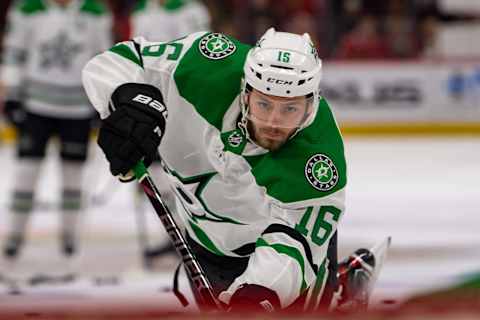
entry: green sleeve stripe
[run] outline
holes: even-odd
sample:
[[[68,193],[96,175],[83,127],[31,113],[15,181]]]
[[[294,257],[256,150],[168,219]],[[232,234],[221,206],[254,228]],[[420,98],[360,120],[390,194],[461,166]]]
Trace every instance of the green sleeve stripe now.
[[[214,244],[205,232],[198,226],[191,221],[189,219],[189,224],[198,239],[202,244],[205,247],[210,251],[215,254],[221,256],[225,256]]]
[[[328,273],[326,263],[328,262],[326,258],[320,267],[315,280],[312,291],[308,293],[304,308],[305,311],[315,311],[317,307],[323,293],[326,284]]]
[[[297,261],[300,266],[302,273],[302,284],[300,290],[301,294],[307,287],[305,279],[305,264],[304,259],[301,253],[297,248],[289,246],[282,244],[274,243],[276,244],[270,244],[262,238],[258,238],[256,244],[256,248],[261,247],[269,247],[281,254],[284,254],[288,256]]]
[[[141,61],[136,54],[132,51],[130,47],[125,44],[119,44],[108,50],[119,55],[133,62],[142,68],[143,68],[143,65]]]

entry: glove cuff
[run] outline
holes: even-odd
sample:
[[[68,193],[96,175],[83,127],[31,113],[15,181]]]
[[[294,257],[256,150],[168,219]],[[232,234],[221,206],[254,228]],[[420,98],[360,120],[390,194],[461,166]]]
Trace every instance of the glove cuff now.
[[[125,83],[116,88],[111,97],[111,103],[110,107],[112,112],[119,108],[130,107],[140,111],[151,116],[157,120],[157,123],[164,123],[166,118],[168,116],[163,97],[159,89],[152,85],[137,83]]]

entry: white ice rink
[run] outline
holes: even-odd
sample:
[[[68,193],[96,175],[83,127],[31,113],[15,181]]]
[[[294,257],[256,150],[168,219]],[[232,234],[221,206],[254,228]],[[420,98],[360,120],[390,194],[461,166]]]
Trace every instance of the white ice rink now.
[[[345,138],[348,166],[348,180],[347,209],[339,229],[339,244],[341,258],[360,246],[371,246],[387,236],[392,236],[392,246],[373,295],[373,300],[394,299],[400,301],[413,294],[447,285],[472,272],[480,270],[480,138],[455,137],[445,138],[396,137],[392,138]],[[110,303],[121,309],[144,308],[161,305],[175,308],[178,304],[172,294],[165,292],[171,285],[173,261],[166,263],[166,272],[145,274],[141,272],[137,241],[133,199],[133,184],[123,186],[110,178],[102,156],[98,151],[91,154],[85,186],[89,197],[110,189],[110,196],[105,205],[89,205],[83,220],[83,233],[82,254],[71,268],[78,270],[83,276],[71,285],[47,285],[31,286],[24,282],[22,295],[7,295],[8,287],[0,285],[0,311],[19,309],[19,305],[31,304],[35,310],[63,303],[71,308],[98,310],[107,308]],[[61,272],[68,266],[59,256],[57,233],[58,212],[49,207],[56,203],[59,186],[57,172],[58,161],[51,153],[42,173],[43,180],[38,188],[39,209],[35,213],[30,228],[29,239],[23,255],[15,265],[9,265],[0,257],[0,269],[5,273],[11,273],[22,279],[38,273]],[[12,146],[0,146],[0,163],[2,170],[0,185],[0,239],[5,236],[8,219],[8,204],[14,166]],[[150,238],[159,238],[161,228],[153,212],[148,212]],[[118,284],[105,283],[99,287],[92,282],[93,277],[107,277],[118,276]]]

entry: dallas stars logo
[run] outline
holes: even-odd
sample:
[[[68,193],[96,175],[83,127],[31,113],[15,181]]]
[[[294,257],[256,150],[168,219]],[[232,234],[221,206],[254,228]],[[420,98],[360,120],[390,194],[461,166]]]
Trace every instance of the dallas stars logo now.
[[[212,33],[203,37],[200,42],[199,45],[200,52],[206,57],[210,59],[217,60],[222,59],[234,53],[236,49],[235,44],[224,35],[219,33]]]
[[[41,45],[41,66],[46,69],[58,66],[62,69],[67,69],[71,68],[75,58],[83,49],[81,45],[73,42],[66,33],[61,33],[49,41]]]
[[[309,159],[305,167],[305,175],[309,183],[316,189],[320,191],[329,191],[337,185],[339,178],[337,169],[331,159],[325,155],[321,154],[316,154]]]

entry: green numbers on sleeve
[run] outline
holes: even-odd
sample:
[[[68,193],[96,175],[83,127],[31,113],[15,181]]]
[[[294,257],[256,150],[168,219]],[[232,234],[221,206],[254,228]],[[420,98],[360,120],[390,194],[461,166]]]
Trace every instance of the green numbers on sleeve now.
[[[143,49],[142,54],[143,56],[158,57],[162,56],[166,51],[168,54],[166,58],[168,60],[177,60],[180,56],[183,49],[183,44],[181,43],[176,42],[173,42],[169,43],[157,44],[149,46],[148,46]]]
[[[308,207],[306,211],[302,217],[301,221],[295,226],[295,229],[305,236],[308,236],[307,224],[309,221],[311,216],[312,210],[313,212],[313,207]]]
[[[160,44],[158,45],[154,45],[148,46],[143,49],[142,54],[144,56],[159,57],[163,55],[165,51],[166,47],[166,44]]]
[[[333,231],[333,227],[331,221],[337,222],[339,219],[341,214],[341,210],[333,206],[322,206],[319,210],[312,228],[311,233],[307,227],[311,218],[313,210],[313,207],[308,207],[306,211],[302,217],[300,221],[294,228],[306,237],[310,237],[313,243],[322,246],[327,240],[330,236]]]

